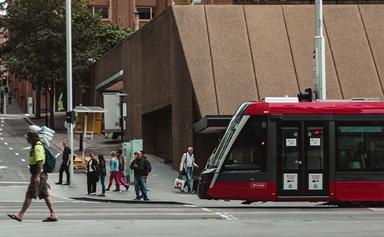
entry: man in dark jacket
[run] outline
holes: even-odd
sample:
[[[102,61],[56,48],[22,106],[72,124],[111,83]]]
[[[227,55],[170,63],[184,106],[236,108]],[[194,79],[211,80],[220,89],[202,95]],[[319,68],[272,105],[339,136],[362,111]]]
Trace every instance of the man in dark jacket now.
[[[64,148],[62,158],[63,159],[60,167],[59,174],[59,181],[56,183],[54,184],[60,185],[62,184],[63,174],[64,170],[66,173],[67,183],[63,184],[66,185],[70,185],[70,175],[69,168],[70,162],[69,157],[71,153],[71,149],[67,146],[67,142],[65,140],[63,143]]]
[[[91,152],[90,155],[89,155],[91,159],[88,161],[87,166],[87,187],[88,195],[91,195],[92,193],[96,193],[96,184],[98,180],[98,162],[94,156],[93,152],[92,154]]]
[[[143,197],[145,201],[149,201],[147,194],[145,185],[146,165],[145,159],[142,157],[142,153],[139,151],[135,153],[135,158],[130,165],[130,168],[133,169],[134,173],[134,181],[136,197],[134,200],[139,200]],[[140,196],[140,191],[142,194],[142,196]]]

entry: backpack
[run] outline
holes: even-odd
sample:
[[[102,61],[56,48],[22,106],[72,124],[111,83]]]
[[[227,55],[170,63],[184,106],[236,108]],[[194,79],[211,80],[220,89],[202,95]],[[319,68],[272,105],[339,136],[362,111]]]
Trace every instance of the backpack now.
[[[43,166],[44,171],[48,173],[52,173],[55,170],[56,158],[46,146],[44,146],[45,154],[46,155],[45,162]]]

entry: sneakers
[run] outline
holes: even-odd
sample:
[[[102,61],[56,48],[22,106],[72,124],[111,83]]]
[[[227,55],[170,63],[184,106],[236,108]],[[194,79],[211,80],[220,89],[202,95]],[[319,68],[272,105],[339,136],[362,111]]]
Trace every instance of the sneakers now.
[[[128,185],[126,188],[126,193],[128,191],[129,187]]]
[[[62,185],[62,182],[57,182],[54,184],[58,185]]]
[[[105,197],[105,194],[102,193],[97,196],[104,197]]]
[[[115,189],[117,190],[113,190],[113,192],[121,192],[121,190],[119,189]]]

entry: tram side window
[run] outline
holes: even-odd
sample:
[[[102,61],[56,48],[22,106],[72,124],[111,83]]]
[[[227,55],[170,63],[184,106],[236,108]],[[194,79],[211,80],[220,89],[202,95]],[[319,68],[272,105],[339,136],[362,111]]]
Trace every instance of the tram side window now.
[[[384,122],[361,122],[357,123],[354,123],[340,123],[337,127],[337,170],[340,171],[383,171],[384,169]]]
[[[267,158],[266,149],[266,139],[267,129],[263,128],[264,123],[255,117],[251,117],[240,133],[235,142],[233,146],[228,154],[224,163],[224,170],[251,170],[266,171],[266,156]]]

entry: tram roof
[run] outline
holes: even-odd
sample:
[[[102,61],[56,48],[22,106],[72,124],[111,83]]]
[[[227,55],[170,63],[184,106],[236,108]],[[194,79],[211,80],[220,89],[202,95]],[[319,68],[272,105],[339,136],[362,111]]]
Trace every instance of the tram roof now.
[[[250,115],[265,114],[277,114],[308,115],[312,114],[321,115],[336,115],[365,114],[373,114],[377,115],[384,114],[384,102],[297,102],[289,103],[285,102],[279,103],[257,102],[251,102],[244,114]]]

